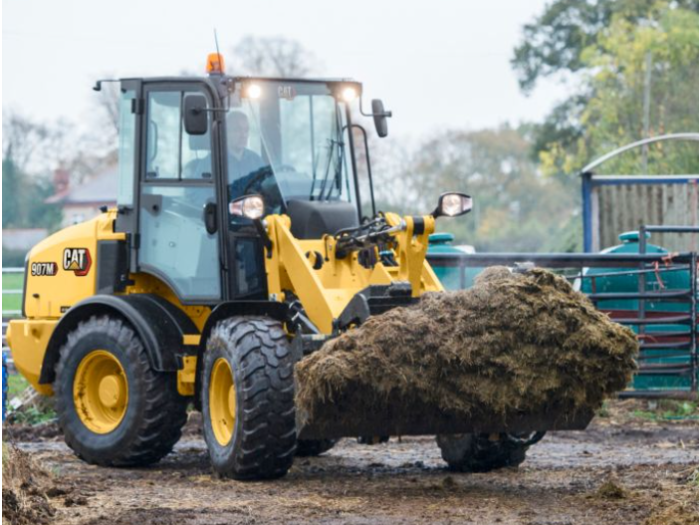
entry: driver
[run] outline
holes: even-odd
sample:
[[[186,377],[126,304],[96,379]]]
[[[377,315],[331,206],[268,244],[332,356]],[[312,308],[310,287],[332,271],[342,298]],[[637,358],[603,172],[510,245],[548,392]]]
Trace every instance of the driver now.
[[[240,197],[248,184],[252,179],[258,170],[264,167],[263,159],[256,153],[248,148],[250,125],[245,113],[238,111],[233,111],[227,116],[228,146],[228,181],[232,198]]]

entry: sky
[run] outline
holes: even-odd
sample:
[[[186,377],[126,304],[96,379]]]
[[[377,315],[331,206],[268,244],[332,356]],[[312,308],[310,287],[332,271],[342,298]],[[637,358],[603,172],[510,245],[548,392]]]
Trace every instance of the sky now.
[[[319,58],[328,77],[351,77],[364,83],[364,99],[381,98],[394,115],[390,122],[391,133],[415,137],[449,128],[474,129],[542,119],[557,100],[565,98],[565,87],[553,81],[542,82],[529,98],[520,92],[510,61],[523,26],[544,10],[545,0],[446,0],[414,1],[211,0],[198,1],[4,0],[2,24],[3,112],[16,111],[37,119],[89,122],[96,110],[94,80],[105,77],[178,75],[183,70],[203,72],[207,54],[214,50],[213,28],[217,29],[221,50],[225,58],[242,36],[283,36],[297,40]]]

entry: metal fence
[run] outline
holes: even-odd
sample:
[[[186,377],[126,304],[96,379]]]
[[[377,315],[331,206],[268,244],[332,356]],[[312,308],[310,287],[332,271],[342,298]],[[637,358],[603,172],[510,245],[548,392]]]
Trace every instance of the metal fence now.
[[[597,173],[601,166],[625,153],[640,149],[645,153],[652,145],[656,147],[669,142],[699,143],[700,133],[674,133],[644,139],[618,148],[594,160],[581,170],[582,211],[584,252],[595,252],[616,242],[618,233],[633,230],[641,223],[672,224],[698,224],[699,174],[676,174],[654,175],[632,174],[606,175]],[[682,236],[670,231],[660,231],[658,240],[661,245],[676,251],[693,251],[698,244],[698,233]]]
[[[6,309],[6,297],[18,297],[17,304],[21,303],[23,291],[21,288],[11,288],[5,289],[3,283],[2,298],[3,296],[2,307],[2,352],[9,352],[7,345],[5,336],[8,322],[10,318],[21,316],[21,309]],[[24,274],[24,268],[9,268],[2,268],[3,280],[6,275],[11,275]],[[8,355],[8,361],[10,366],[14,366],[10,355]]]
[[[529,265],[551,269],[562,275],[580,288],[586,279],[590,283],[588,296],[600,310],[605,312],[615,321],[630,327],[637,333],[640,343],[637,377],[651,376],[666,378],[681,378],[689,384],[683,388],[659,388],[653,389],[631,388],[621,393],[621,397],[643,397],[692,398],[697,397],[698,383],[698,254],[694,252],[668,254],[625,253],[602,254],[580,253],[480,253],[470,254],[438,253],[428,254],[429,263],[436,269],[454,268],[458,273],[459,288],[465,288],[471,280],[474,269],[497,265],[516,267]],[[689,272],[689,286],[685,289],[648,289],[647,276],[664,276],[676,272]],[[607,278],[622,276],[636,277],[641,284],[636,291],[610,292],[598,292],[596,284]],[[637,309],[615,309],[604,306],[617,301],[635,301]],[[676,308],[664,309],[663,304],[684,304],[681,312]],[[663,308],[649,310],[647,304],[652,303]],[[660,231],[654,229],[665,227],[645,226],[646,231]],[[610,269],[590,273],[591,268]],[[644,238],[644,231],[640,228],[640,238]],[[693,232],[697,232],[698,227],[691,227]]]

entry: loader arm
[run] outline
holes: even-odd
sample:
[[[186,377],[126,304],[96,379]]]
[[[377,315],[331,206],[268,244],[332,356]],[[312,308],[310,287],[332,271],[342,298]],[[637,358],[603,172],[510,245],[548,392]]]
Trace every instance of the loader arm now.
[[[265,261],[269,294],[278,301],[284,301],[288,293],[293,293],[300,300],[308,317],[322,334],[331,335],[334,330],[334,322],[339,318],[350,302],[358,293],[372,286],[386,286],[403,282],[410,284],[411,296],[416,298],[426,291],[442,291],[442,286],[425,259],[429,236],[434,230],[434,220],[432,216],[402,218],[394,214],[386,214],[386,221],[395,231],[391,233],[391,250],[398,266],[385,265],[381,262],[377,248],[372,246],[376,262],[372,264],[362,264],[359,252],[354,251],[339,257],[337,249],[337,239],[331,235],[325,235],[322,239],[301,240],[294,237],[290,230],[291,222],[286,215],[270,215],[265,220],[267,234],[271,241],[271,247],[266,253]]]

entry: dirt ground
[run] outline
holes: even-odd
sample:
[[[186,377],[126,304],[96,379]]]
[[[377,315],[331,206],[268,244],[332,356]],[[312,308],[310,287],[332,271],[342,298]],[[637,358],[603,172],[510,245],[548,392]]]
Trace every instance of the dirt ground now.
[[[245,483],[219,479],[210,471],[205,445],[193,420],[175,451],[155,467],[143,469],[112,469],[89,466],[76,459],[58,437],[43,429],[43,437],[36,438],[26,431],[15,433],[17,447],[30,453],[52,473],[55,485],[47,497],[56,510],[51,524],[152,524],[163,525],[283,523],[381,524],[406,523],[483,523],[548,525],[625,523],[670,524],[697,523],[698,421],[648,421],[631,415],[634,402],[615,402],[605,418],[596,418],[587,431],[548,434],[543,441],[529,449],[528,460],[519,468],[483,474],[457,474],[446,471],[433,437],[391,439],[390,443],[369,446],[347,439],[319,458],[298,458],[287,477],[273,482]],[[5,428],[5,440],[12,442],[13,430]]]

